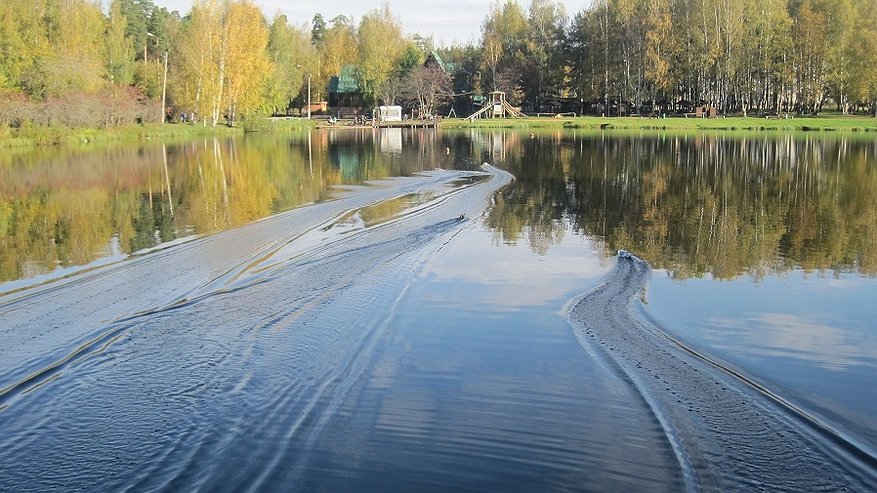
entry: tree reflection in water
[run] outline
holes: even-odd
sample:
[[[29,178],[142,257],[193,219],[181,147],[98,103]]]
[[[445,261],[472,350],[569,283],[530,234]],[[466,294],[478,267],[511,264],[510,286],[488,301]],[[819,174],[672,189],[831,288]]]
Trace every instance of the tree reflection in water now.
[[[699,134],[659,135],[575,135],[566,131],[526,137],[504,154],[505,165],[519,178],[499,199],[487,218],[499,241],[513,244],[526,236],[534,252],[543,253],[569,230],[598,239],[609,253],[621,248],[631,250],[677,278],[703,277],[730,278],[745,274],[758,279],[769,273],[798,268],[809,270],[853,271],[871,275],[877,273],[877,140],[839,136]]]
[[[179,238],[231,228],[292,208],[328,198],[334,185],[356,184],[443,167],[455,167],[437,131],[420,129],[402,134],[368,129],[251,135],[244,138],[224,139],[203,138],[175,144],[148,143],[120,144],[104,147],[66,147],[11,150],[0,154],[0,282],[31,277],[52,272],[60,267],[81,266],[115,253],[122,255],[157,246]]]
[[[398,134],[379,131],[320,131],[309,134],[274,134],[226,140],[201,139],[175,145],[131,144],[94,149],[48,148],[4,152],[0,157],[0,282],[30,277],[62,267],[83,265],[114,252],[128,254],[186,236],[222,230],[329,197],[332,185],[355,184],[437,168],[473,169],[486,160],[514,172],[517,181],[499,196],[487,219],[498,243],[514,243],[525,239],[536,253],[544,254],[570,232],[594,237],[609,253],[624,247],[680,278],[711,276],[724,279],[746,274],[758,278],[770,273],[798,267],[808,270],[853,271],[873,275],[877,269],[877,140],[866,135],[782,134],[607,134],[560,130],[541,132],[502,130],[439,131],[419,129]]]
[[[284,136],[281,142],[203,139],[166,147],[169,166],[164,165],[165,146],[160,145],[123,145],[100,149],[38,149],[5,154],[0,161],[0,282],[49,272],[60,267],[86,264],[106,254],[107,246],[115,236],[122,253],[131,253],[191,234],[211,232],[243,224],[275,212],[324,198],[327,186],[340,182],[340,172],[320,160],[317,166],[311,167],[307,152],[308,146]]]

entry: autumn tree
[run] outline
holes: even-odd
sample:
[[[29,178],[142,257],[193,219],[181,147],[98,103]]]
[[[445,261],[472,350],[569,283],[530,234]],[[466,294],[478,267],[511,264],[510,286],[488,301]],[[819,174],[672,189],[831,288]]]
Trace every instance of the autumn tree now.
[[[432,115],[439,105],[449,100],[452,93],[451,76],[439,67],[435,66],[419,66],[411,70],[404,80],[403,93],[411,104],[417,108],[422,115]]]
[[[851,81],[850,92],[851,98],[870,106],[871,113],[877,118],[877,2],[859,2],[855,37],[852,42],[852,58],[857,61],[851,66]]]
[[[133,79],[134,50],[132,40],[126,35],[127,21],[121,10],[121,0],[113,0],[110,5],[108,22],[105,41],[105,59],[106,71],[111,82],[123,85],[129,85]]]
[[[48,5],[43,2],[23,2],[5,1],[0,3],[0,65],[0,89],[11,90],[22,90],[30,94],[41,93],[44,85],[41,81],[44,76],[44,61],[51,52],[52,48],[45,22],[49,15]]]
[[[186,37],[191,40],[178,55],[182,61],[177,86],[180,92],[180,100],[199,114],[208,115],[215,126],[223,116],[232,126],[239,115],[264,110],[270,105],[266,100],[272,67],[268,55],[268,29],[260,11],[250,0],[199,0],[193,8],[189,21],[185,27]]]
[[[222,105],[230,124],[233,125],[239,115],[265,110],[267,105],[264,99],[265,87],[269,80],[272,67],[268,58],[268,30],[261,12],[257,6],[248,0],[229,2],[223,17],[223,26],[220,55],[220,61],[227,88]]]
[[[520,99],[521,76],[526,55],[526,43],[529,32],[528,22],[525,13],[519,4],[513,0],[508,0],[505,4],[493,3],[482,25],[481,43],[483,48],[483,65],[487,80],[488,87],[506,92],[511,101],[516,101]]]
[[[804,0],[794,15],[795,45],[794,61],[796,65],[795,89],[798,111],[813,113],[817,113],[824,102],[825,64],[827,52],[827,21],[825,13],[818,8],[812,0]]]
[[[51,46],[50,50],[42,60],[43,71],[39,76],[42,80],[34,81],[41,86],[43,95],[59,95],[72,91],[94,92],[101,88],[104,80],[104,38],[106,26],[104,16],[97,5],[81,0],[71,0],[66,2],[48,3],[46,25],[47,36]]]
[[[644,81],[649,84],[653,96],[666,96],[673,87],[673,80],[671,68],[674,62],[672,45],[672,20],[669,0],[646,0],[645,21],[643,28],[643,71]]]
[[[267,86],[267,99],[275,111],[287,109],[293,100],[299,97],[306,75],[315,73],[317,68],[317,54],[316,49],[310,42],[310,33],[302,29],[290,25],[285,15],[276,15],[269,29],[268,51],[271,64],[273,68],[272,75]]]
[[[372,10],[363,17],[360,23],[357,34],[358,42],[358,72],[360,87],[367,101],[375,101],[381,86],[393,75],[394,68],[405,51],[406,43],[402,35],[401,23],[392,13],[388,3],[384,3],[379,9]]]
[[[852,0],[823,0],[828,2],[827,15],[828,21],[826,63],[827,67],[826,80],[826,88],[833,98],[839,110],[844,114],[848,113],[851,87],[854,83],[853,76],[853,66],[856,62],[854,58],[855,54],[854,47],[856,32],[856,14]]]
[[[527,37],[524,43],[524,56],[522,60],[522,75],[521,80],[523,91],[535,111],[539,111],[543,97],[548,96],[560,96],[563,91],[566,74],[566,68],[564,62],[564,49],[565,33],[568,20],[563,6],[550,0],[532,0],[529,8]]]
[[[181,106],[198,116],[209,117],[214,125],[219,121],[219,102],[221,98],[221,79],[218,55],[221,38],[221,22],[219,4],[216,0],[199,0],[193,7],[191,12],[183,26],[183,37],[190,42],[179,45],[173,57],[178,67],[176,71],[177,76],[173,80],[174,91]]]
[[[378,90],[377,97],[378,102],[387,105],[395,105],[402,96],[406,88],[405,79],[412,71],[423,64],[425,60],[425,54],[420,46],[416,41],[407,41],[405,47],[387,79],[382,82]]]

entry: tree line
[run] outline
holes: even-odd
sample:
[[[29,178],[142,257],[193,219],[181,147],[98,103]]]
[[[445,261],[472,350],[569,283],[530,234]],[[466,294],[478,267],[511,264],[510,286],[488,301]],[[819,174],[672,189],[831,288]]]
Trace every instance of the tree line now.
[[[650,103],[665,109],[682,101],[710,104],[725,112],[782,112],[819,113],[830,99],[842,113],[868,108],[877,113],[877,5],[874,0],[599,0],[593,7],[575,15],[568,31],[569,64],[574,85],[583,97],[608,100],[614,97],[633,102],[636,107]]]
[[[0,3],[0,126],[41,125],[106,126],[163,119],[161,100],[166,101],[166,114],[211,124],[234,122],[248,114],[284,113],[303,105],[309,81],[313,101],[325,100],[329,79],[352,64],[364,106],[405,102],[430,112],[453,97],[471,100],[492,90],[505,91],[513,103],[535,113],[554,100],[578,106],[577,111],[603,113],[661,113],[687,111],[696,104],[714,106],[724,113],[758,114],[788,112],[817,113],[831,103],[841,112],[867,111],[877,113],[877,0],[599,0],[571,16],[553,0],[531,0],[526,9],[514,0],[492,3],[482,22],[480,39],[476,44],[436,47],[431,37],[403,35],[402,24],[386,3],[355,20],[341,14],[328,19],[318,12],[308,24],[294,25],[281,13],[268,18],[252,0],[196,0],[186,15],[157,6],[150,0],[111,0],[105,12],[94,0],[25,0]],[[423,67],[432,52],[445,61],[444,67]]]

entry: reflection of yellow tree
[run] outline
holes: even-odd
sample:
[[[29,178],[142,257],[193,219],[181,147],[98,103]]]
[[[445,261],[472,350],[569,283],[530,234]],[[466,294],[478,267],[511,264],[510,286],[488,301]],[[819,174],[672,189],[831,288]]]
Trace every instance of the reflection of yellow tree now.
[[[106,215],[110,213],[110,195],[100,190],[79,190],[75,192],[66,191],[49,195],[43,191],[2,204],[0,243],[0,281],[52,271],[57,266],[77,265],[91,262],[106,247],[112,234],[112,228]]]
[[[526,223],[524,215],[515,213],[506,197],[506,193],[500,193],[495,196],[495,204],[490,210],[487,217],[487,223],[494,231],[494,242],[499,243],[512,244],[516,244],[518,239],[521,238],[526,227]]]
[[[122,252],[132,252],[185,235],[206,233],[240,225],[273,213],[326,198],[328,186],[342,183],[341,175],[329,162],[328,142],[324,146],[307,134],[291,135],[272,134],[250,138],[224,141],[202,140],[168,147],[168,168],[163,167],[163,146],[129,147],[111,147],[90,151],[62,148],[0,154],[0,282],[50,271],[60,266],[85,264],[106,253],[111,237],[117,235]],[[372,164],[365,176],[384,179],[392,166],[377,158],[373,145],[368,152]]]
[[[104,190],[93,189],[74,193],[67,191],[52,195],[52,204],[48,209],[56,214],[52,221],[55,225],[54,243],[60,264],[64,266],[85,264],[94,260],[102,247],[106,245],[113,232],[111,218],[110,195]]]

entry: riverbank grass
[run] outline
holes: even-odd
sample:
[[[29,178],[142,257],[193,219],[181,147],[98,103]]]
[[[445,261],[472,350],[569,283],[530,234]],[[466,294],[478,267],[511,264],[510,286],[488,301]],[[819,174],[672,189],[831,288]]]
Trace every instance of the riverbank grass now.
[[[175,140],[201,136],[232,136],[255,131],[262,132],[297,131],[305,130],[313,127],[315,122],[304,119],[285,119],[252,118],[242,121],[237,127],[229,127],[225,125],[212,126],[195,124],[144,124],[128,126],[104,128],[72,128],[57,126],[26,126],[19,128],[0,127],[0,148],[23,147],[33,147],[49,145],[76,145],[122,141],[149,140]]]
[[[877,132],[877,118],[857,116],[851,117],[845,116],[796,117],[782,118],[732,117],[707,119],[701,118],[670,117],[664,118],[632,117],[606,117],[584,116],[582,117],[542,118],[530,117],[524,118],[482,119],[471,122],[465,119],[444,119],[441,124],[443,128],[563,128],[601,130],[658,130],[769,131],[826,131]]]
[[[77,145],[121,141],[160,139],[174,139],[208,135],[232,135],[242,133],[242,130],[223,126],[213,126],[170,124],[144,124],[140,125],[105,128],[71,128],[56,126],[47,127],[35,126],[30,126],[14,129],[0,129],[0,147],[33,147],[49,145]]]

